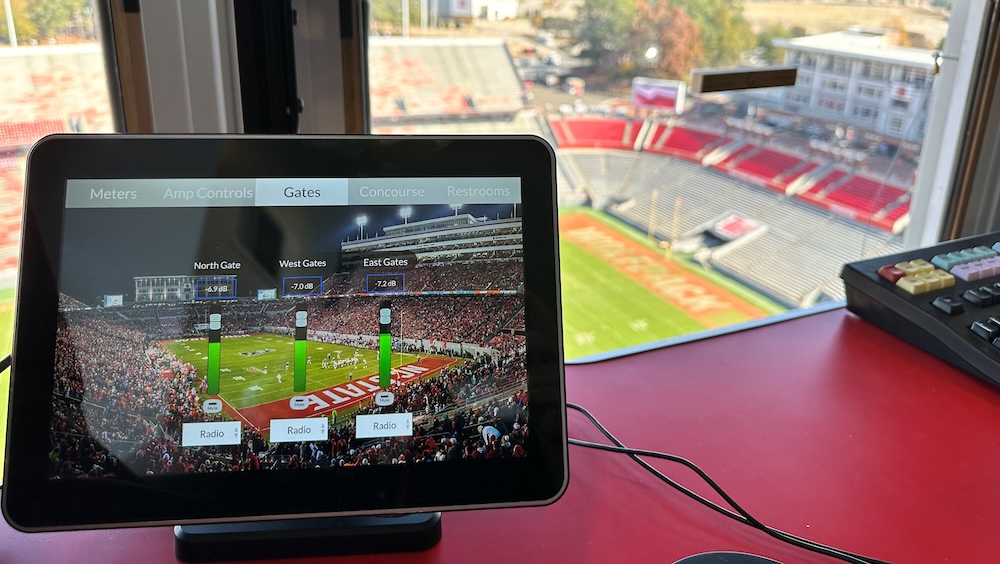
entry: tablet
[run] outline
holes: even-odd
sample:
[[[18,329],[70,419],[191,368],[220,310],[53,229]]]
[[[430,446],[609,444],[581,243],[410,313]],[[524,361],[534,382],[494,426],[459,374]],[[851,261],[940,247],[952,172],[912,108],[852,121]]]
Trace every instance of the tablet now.
[[[43,138],[29,154],[2,508],[11,525],[24,531],[415,512],[547,504],[559,498],[568,480],[558,281],[554,152],[538,137],[91,136],[69,135]]]

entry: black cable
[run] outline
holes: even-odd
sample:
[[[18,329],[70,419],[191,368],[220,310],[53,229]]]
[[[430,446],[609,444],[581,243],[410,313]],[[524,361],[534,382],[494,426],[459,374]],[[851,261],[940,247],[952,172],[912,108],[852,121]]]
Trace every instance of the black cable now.
[[[4,372],[11,366],[12,358],[10,354],[9,354],[0,359],[0,373]]]
[[[764,524],[751,515],[729,496],[721,487],[696,465],[688,460],[678,456],[660,452],[628,448],[622,443],[587,410],[579,405],[567,403],[567,408],[580,412],[592,422],[615,446],[569,438],[569,443],[576,446],[626,454],[645,469],[670,486],[698,502],[728,517],[750,526],[788,544],[852,563],[867,564],[888,564],[887,562],[832,547],[782,531]],[[644,456],[668,460],[683,465],[696,473],[737,512],[727,509],[696,493],[670,478],[639,457]]]

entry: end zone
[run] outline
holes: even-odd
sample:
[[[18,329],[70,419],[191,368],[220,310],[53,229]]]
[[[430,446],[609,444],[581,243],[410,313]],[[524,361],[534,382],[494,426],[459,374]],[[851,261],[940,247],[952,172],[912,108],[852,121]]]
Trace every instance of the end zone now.
[[[302,394],[310,401],[305,410],[293,410],[289,404],[289,397],[237,410],[223,400],[223,411],[235,420],[240,420],[262,432],[269,431],[271,419],[281,419],[324,416],[335,410],[344,410],[358,406],[372,399],[375,394],[382,389],[378,385],[378,373],[353,381]],[[428,357],[415,362],[397,367],[392,370],[392,384],[403,383],[423,379],[439,373],[443,369],[458,363],[459,359],[440,357]]]

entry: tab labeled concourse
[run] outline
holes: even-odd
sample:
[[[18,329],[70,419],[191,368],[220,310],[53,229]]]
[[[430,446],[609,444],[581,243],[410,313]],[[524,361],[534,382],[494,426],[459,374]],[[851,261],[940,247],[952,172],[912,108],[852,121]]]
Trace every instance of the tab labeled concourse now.
[[[438,204],[470,204],[521,203],[520,177],[440,177],[438,178],[380,178],[348,179],[349,205]]]

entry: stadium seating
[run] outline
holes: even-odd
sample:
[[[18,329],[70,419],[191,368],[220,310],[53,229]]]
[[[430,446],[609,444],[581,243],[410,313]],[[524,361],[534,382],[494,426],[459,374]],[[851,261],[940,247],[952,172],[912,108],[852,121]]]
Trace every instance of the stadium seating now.
[[[777,188],[774,182],[779,177],[799,168],[802,163],[801,157],[767,148],[762,148],[733,165],[731,173],[735,176],[748,181],[756,185]]]
[[[637,122],[620,118],[572,118],[552,117],[549,122],[560,148],[599,148],[632,150],[634,146],[641,127],[641,122]]]
[[[831,187],[836,185],[850,174],[839,168],[832,168],[824,172],[825,171],[821,171],[819,176],[814,183],[805,190],[796,196],[807,202],[815,204],[820,204],[825,194]]]
[[[0,149],[19,149],[32,144],[39,138],[49,134],[65,132],[66,128],[63,120],[50,119],[21,122],[0,122]]]
[[[844,293],[830,291],[830,279],[839,278],[839,271],[844,263],[883,253],[896,252],[902,248],[900,240],[887,234],[877,234],[867,228],[801,205],[793,200],[786,200],[783,204],[753,218],[768,226],[768,231],[762,236],[713,255],[712,262],[718,268],[790,305],[800,307],[809,306],[822,296],[840,299]]]
[[[890,203],[895,201],[905,194],[905,190],[869,179],[858,176],[854,176],[826,195],[826,199],[833,204],[846,206],[863,218],[871,215],[880,210]]]
[[[630,171],[635,163],[639,154],[632,152],[592,150],[576,150],[566,151],[560,151],[561,160],[568,163],[581,173],[583,179],[582,188],[594,202],[605,202],[615,198],[628,182]]]
[[[694,162],[700,163],[703,156],[712,148],[720,144],[724,137],[716,133],[702,131],[680,126],[669,127],[663,124],[657,124],[654,129],[651,136],[653,140],[646,151],[658,154],[672,156]]]
[[[806,178],[809,174],[818,169],[821,165],[816,162],[805,160],[800,160],[798,165],[784,172],[768,182],[768,186],[783,193],[787,193],[794,188],[793,184],[802,179]]]
[[[454,39],[383,37],[372,37],[369,42],[370,87],[372,120],[375,125],[403,117],[433,119],[474,115],[512,115],[522,108],[521,84],[505,46],[500,39]]]
[[[901,226],[896,222],[908,212],[909,206],[906,189],[849,173],[836,167],[827,173],[805,192],[798,194],[799,198],[819,207],[868,225],[892,232],[898,231]]]
[[[748,158],[758,150],[757,146],[747,143],[737,148],[720,161],[712,165],[717,170],[728,172],[732,171],[742,160]]]

